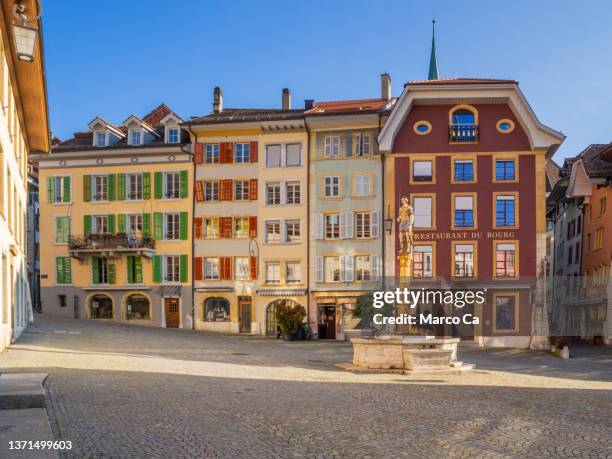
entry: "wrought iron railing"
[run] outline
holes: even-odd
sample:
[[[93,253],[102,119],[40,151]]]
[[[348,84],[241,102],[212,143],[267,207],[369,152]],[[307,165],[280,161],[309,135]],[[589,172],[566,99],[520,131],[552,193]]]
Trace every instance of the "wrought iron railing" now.
[[[109,234],[111,233],[101,233],[103,234],[70,235],[69,240],[69,250],[106,250],[123,248],[124,249],[154,249],[155,245],[154,239],[147,236],[133,237],[129,234],[123,233]]]
[[[479,139],[479,128],[477,125],[469,124],[454,124],[449,127],[449,142],[477,142]]]

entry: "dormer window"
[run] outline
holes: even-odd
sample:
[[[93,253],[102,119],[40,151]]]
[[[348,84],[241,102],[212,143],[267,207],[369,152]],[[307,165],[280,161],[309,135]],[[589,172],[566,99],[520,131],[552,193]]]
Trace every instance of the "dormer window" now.
[[[106,133],[102,131],[99,131],[95,133],[95,146],[98,147],[102,147],[106,146]]]
[[[449,142],[478,142],[479,137],[478,122],[478,113],[475,108],[468,105],[460,105],[453,108],[450,113]]]
[[[179,143],[179,128],[177,127],[169,127],[168,129],[167,127],[166,142],[169,143]]]
[[[129,134],[129,144],[132,145],[141,145],[142,143],[142,131],[138,130],[134,130],[136,131],[130,131]]]

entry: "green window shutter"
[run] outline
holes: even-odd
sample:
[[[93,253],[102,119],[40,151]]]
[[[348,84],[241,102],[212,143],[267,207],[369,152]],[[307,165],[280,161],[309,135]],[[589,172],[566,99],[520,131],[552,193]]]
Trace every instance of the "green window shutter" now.
[[[134,261],[135,257],[133,256],[127,256],[127,280],[129,284],[134,283]]]
[[[55,192],[55,178],[53,177],[48,177],[47,180],[48,190],[47,188],[48,198],[48,202],[50,203],[54,202]]]
[[[115,232],[115,216],[114,214],[110,214],[107,216],[108,230],[108,231],[110,234],[114,234]]]
[[[116,266],[114,263],[110,263],[109,265],[108,263],[108,280],[109,284],[116,284]]]
[[[99,258],[97,257],[92,257],[92,282],[93,284],[97,284],[99,279],[98,262]]]
[[[90,215],[84,215],[84,234],[87,235],[91,234],[92,230],[92,216]]]
[[[150,172],[145,172],[147,173],[143,173],[143,199],[150,199],[151,197],[151,176]]]
[[[91,176],[89,175],[84,175],[83,178],[83,199],[86,203],[87,202],[91,201]]]
[[[179,227],[180,239],[183,240],[187,240],[188,238],[188,213],[186,212],[180,212],[180,218]]]
[[[180,255],[180,282],[185,284],[188,280],[188,256],[186,255]]]
[[[56,230],[55,237],[55,243],[59,243],[63,242],[63,217],[55,217],[55,232]]]
[[[155,214],[154,212],[154,239],[157,240],[163,240],[163,214],[161,213],[156,212]]]
[[[68,284],[72,283],[71,272],[71,258],[69,257],[63,257],[63,267],[64,279],[64,283]]]
[[[184,170],[180,172],[180,197],[185,199],[188,195],[188,171]]]
[[[57,284],[61,284],[65,283],[64,278],[64,266],[63,257],[57,257],[56,260],[56,282]]]
[[[121,233],[125,233],[126,231],[126,215],[124,214],[118,214],[117,218],[118,220],[118,232]]]
[[[126,175],[124,174],[118,174],[118,199],[121,200],[125,200],[126,198]]]
[[[142,264],[142,258],[139,256],[135,256],[133,257],[134,267],[134,282],[137,283],[142,283],[143,281]]]
[[[153,282],[157,283],[161,283],[162,281],[162,257],[159,255],[154,255],[153,258]]]
[[[108,177],[108,200],[113,202],[116,198],[116,174],[109,174]]]
[[[64,177],[63,180],[63,202],[71,202],[71,177]]]
[[[143,235],[146,237],[151,237],[151,214],[147,213],[146,213],[144,214],[143,215]]]
[[[162,199],[162,194],[163,186],[162,179],[163,181],[163,176],[162,172],[155,172],[154,175],[154,195],[155,199]]]
[[[64,229],[63,227],[64,233],[64,238],[66,243],[68,243],[70,238],[71,238],[71,217],[67,216],[66,216],[64,220]]]

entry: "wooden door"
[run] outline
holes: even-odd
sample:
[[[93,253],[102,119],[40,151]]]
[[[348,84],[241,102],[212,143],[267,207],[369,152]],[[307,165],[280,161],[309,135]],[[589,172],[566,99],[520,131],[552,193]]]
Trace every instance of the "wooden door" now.
[[[166,327],[178,328],[180,323],[179,300],[178,298],[165,298],[165,307]]]
[[[324,305],[320,306],[319,313],[319,339],[336,339],[336,310],[335,306]]]
[[[251,333],[251,301],[250,297],[247,298],[241,298],[239,301],[239,329],[240,333]]]

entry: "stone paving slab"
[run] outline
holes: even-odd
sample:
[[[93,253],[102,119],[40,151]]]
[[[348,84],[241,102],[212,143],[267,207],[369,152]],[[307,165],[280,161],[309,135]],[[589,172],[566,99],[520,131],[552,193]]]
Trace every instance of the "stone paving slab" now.
[[[0,410],[6,410],[30,408],[43,408],[45,405],[45,392],[43,383],[48,374],[44,373],[24,373],[10,374],[4,373],[0,375]]]
[[[45,408],[28,408],[26,409],[17,409],[13,410],[7,409],[0,411],[0,458],[5,459],[37,459],[58,458],[57,451],[46,449],[10,449],[10,441],[54,441],[54,439]]]

